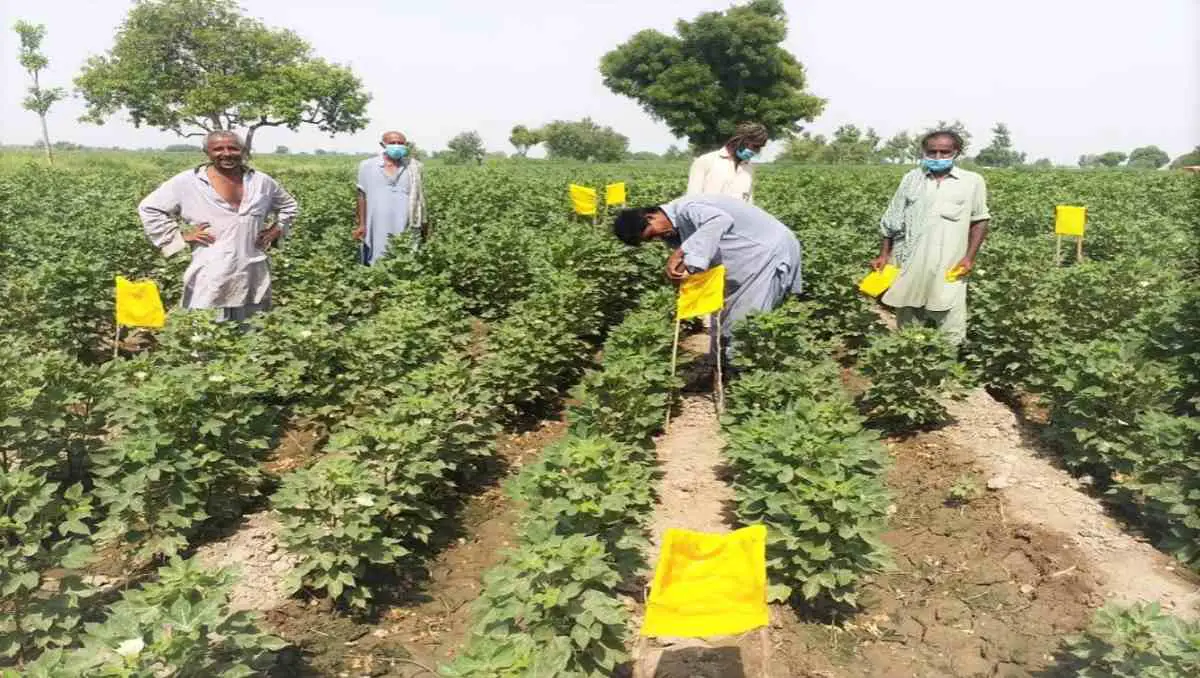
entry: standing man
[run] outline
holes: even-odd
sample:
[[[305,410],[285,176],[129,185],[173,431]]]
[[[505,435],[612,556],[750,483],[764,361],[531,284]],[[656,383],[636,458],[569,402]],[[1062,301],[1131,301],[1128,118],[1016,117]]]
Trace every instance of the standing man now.
[[[161,185],[139,204],[138,211],[149,240],[168,257],[190,246],[192,259],[184,274],[183,307],[190,309],[212,308],[217,310],[218,320],[243,321],[255,313],[269,309],[271,300],[271,278],[266,250],[277,240],[287,234],[299,210],[295,199],[268,175],[246,166],[242,141],[235,132],[218,130],[208,134],[203,144],[209,162],[178,174]],[[277,223],[267,225],[267,216],[277,214]]]
[[[953,346],[961,345],[966,335],[966,278],[972,271],[976,257],[986,235],[990,217],[987,205],[986,186],[982,175],[955,166],[955,160],[961,153],[964,141],[957,133],[949,130],[937,130],[926,135],[921,142],[924,156],[919,167],[905,175],[881,220],[882,244],[880,254],[870,265],[877,271],[893,259],[900,268],[900,274],[882,298],[883,303],[896,309],[898,325],[923,324],[935,326]]]
[[[759,123],[741,123],[737,127],[734,134],[722,148],[697,157],[691,165],[686,195],[723,195],[753,203],[753,178],[751,161],[768,141],[767,129]]]
[[[388,131],[381,138],[382,153],[379,157],[366,159],[359,165],[357,179],[356,227],[352,236],[363,243],[362,264],[371,265],[385,255],[391,238],[406,237],[414,250],[429,236],[426,218],[421,163],[409,155],[406,137],[398,131]]]
[[[791,229],[760,208],[728,196],[703,195],[684,197],[661,206],[622,210],[613,225],[614,234],[627,245],[636,246],[647,240],[663,240],[674,249],[667,262],[666,274],[672,281],[679,282],[691,275],[721,264],[726,267],[725,304],[720,314],[722,339],[726,349],[726,359],[732,354],[730,338],[733,324],[752,313],[776,308],[791,294],[799,294],[802,288],[801,267],[802,246]],[[714,345],[717,337],[714,330],[711,334]]]

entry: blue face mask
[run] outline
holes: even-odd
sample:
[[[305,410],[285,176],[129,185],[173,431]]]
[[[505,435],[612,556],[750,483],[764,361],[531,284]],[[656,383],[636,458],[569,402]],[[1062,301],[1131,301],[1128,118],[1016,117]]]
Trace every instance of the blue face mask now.
[[[745,162],[750,160],[756,156],[756,152],[747,148],[739,148],[736,152],[736,157],[740,160]]]
[[[407,156],[408,152],[407,146],[403,144],[386,144],[384,147],[385,154],[390,158],[396,160],[400,160]]]
[[[926,170],[933,173],[944,173],[953,167],[955,159],[951,158],[940,159],[922,158],[922,166]]]

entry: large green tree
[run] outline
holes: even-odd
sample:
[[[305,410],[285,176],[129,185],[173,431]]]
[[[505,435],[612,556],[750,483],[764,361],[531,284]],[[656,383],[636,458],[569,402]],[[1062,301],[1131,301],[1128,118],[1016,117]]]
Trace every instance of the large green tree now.
[[[988,167],[1013,167],[1024,163],[1026,155],[1014,149],[1010,131],[1004,123],[998,122],[992,130],[993,138],[990,144],[979,152],[975,159],[978,164]]]
[[[1096,159],[1099,165],[1106,167],[1116,167],[1125,162],[1128,157],[1126,153],[1119,151],[1109,151],[1099,155]]]
[[[141,0],[132,7],[107,54],[90,58],[75,82],[88,107],[84,120],[99,123],[124,109],[135,126],[147,125],[187,136],[199,136],[214,130],[244,130],[247,150],[251,147],[255,132],[264,127],[284,127],[294,130],[308,123],[329,134],[358,131],[369,122],[364,112],[370,97],[350,69],[315,57],[309,44],[291,31],[271,28],[243,14],[232,0]]]
[[[800,130],[799,122],[813,120],[822,110],[826,101],[807,92],[804,67],[781,44],[787,34],[787,17],[780,0],[756,0],[721,12],[706,12],[693,20],[676,22],[676,37],[648,28],[603,56],[600,67],[604,83],[611,91],[635,99],[653,118],[664,121],[675,136],[687,138],[694,148],[717,147],[730,137],[739,121],[755,121],[766,125],[773,136],[787,136]]]
[[[830,164],[867,164],[876,162],[878,158],[878,149],[881,140],[874,129],[870,128],[864,133],[855,125],[849,124],[838,127],[835,131],[832,139],[824,151],[824,161]]]
[[[1179,156],[1173,160],[1170,166],[1173,169],[1178,169],[1190,166],[1200,166],[1200,146],[1196,146],[1193,150],[1188,153]]]
[[[1154,169],[1158,169],[1168,164],[1170,159],[1167,153],[1155,145],[1150,145],[1134,149],[1129,155],[1127,165],[1131,167]]]
[[[589,118],[578,121],[554,121],[542,127],[537,133],[542,140],[550,159],[570,159],[599,162],[618,162],[625,157],[628,147],[628,138],[609,127],[601,126]]]
[[[447,143],[447,151],[441,155],[449,164],[468,164],[472,162],[480,165],[487,153],[485,146],[479,133],[475,131],[469,131],[458,134]]]
[[[927,134],[934,131],[952,131],[958,134],[963,140],[963,144],[962,153],[965,155],[969,147],[972,136],[966,127],[964,123],[956,119],[953,123],[944,120],[940,120],[934,125],[925,129],[921,134],[913,138],[913,148],[914,158],[923,158],[924,150],[921,146],[921,139]]]
[[[48,58],[41,52],[41,44],[45,36],[46,30],[44,25],[37,25],[24,21],[17,21],[14,26],[14,31],[18,34],[20,43],[18,61],[29,76],[31,81],[26,98],[21,102],[24,108],[38,115],[41,125],[42,139],[48,162],[53,165],[52,146],[48,132],[47,117],[49,109],[66,95],[65,89],[57,87],[43,87],[40,81],[41,72],[48,66]]]
[[[815,164],[825,162],[826,158],[827,144],[826,138],[821,134],[814,135],[810,132],[806,131],[788,139],[784,149],[777,158],[777,162],[793,162],[807,164]]]
[[[899,164],[915,161],[919,156],[914,154],[915,144],[913,139],[909,132],[901,131],[886,141],[879,151],[880,158],[885,162]]]
[[[542,141],[538,131],[529,129],[524,125],[518,124],[512,128],[509,139],[510,144],[512,144],[516,150],[516,156],[521,157],[525,157],[531,147],[536,145]]]

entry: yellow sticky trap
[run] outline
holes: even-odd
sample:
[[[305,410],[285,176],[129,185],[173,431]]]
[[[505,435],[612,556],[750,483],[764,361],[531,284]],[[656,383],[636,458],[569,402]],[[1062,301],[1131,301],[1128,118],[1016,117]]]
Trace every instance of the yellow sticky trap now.
[[[595,189],[573,184],[569,184],[569,194],[575,212],[580,215],[591,216],[595,215],[597,211],[597,193]]]
[[[119,326],[161,328],[165,323],[165,312],[156,283],[151,280],[132,282],[121,276],[116,276],[116,321]]]
[[[873,271],[863,278],[859,285],[859,290],[865,294],[873,297],[877,297],[884,293],[891,285],[900,272],[899,268],[892,264],[886,264],[882,270],[878,271]]]
[[[962,274],[963,270],[961,266],[956,266],[945,273],[945,282],[956,282]]]
[[[677,319],[682,320],[711,314],[723,308],[724,300],[724,285],[726,269],[722,264],[707,271],[689,276],[681,283],[677,305]]]
[[[723,535],[671,528],[665,534],[648,599],[641,635],[649,637],[686,637],[699,638],[740,634],[766,625],[769,621],[767,597],[766,550],[766,528],[762,525],[754,525]]]
[[[1062,205],[1057,205],[1055,209],[1055,234],[1060,235],[1076,236],[1083,237],[1086,221],[1086,207]]]
[[[606,186],[605,193],[605,200],[607,205],[622,205],[626,203],[626,186],[624,182],[617,182]]]

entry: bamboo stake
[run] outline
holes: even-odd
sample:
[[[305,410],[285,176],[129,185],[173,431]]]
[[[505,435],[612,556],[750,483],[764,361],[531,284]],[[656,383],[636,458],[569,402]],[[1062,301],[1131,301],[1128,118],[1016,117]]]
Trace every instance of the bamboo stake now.
[[[673,383],[676,373],[679,341],[681,330],[681,320],[677,315],[675,323],[671,362],[671,379]],[[668,394],[667,410],[664,425],[664,433],[666,432],[671,420],[672,398],[674,388],[672,387]]]
[[[1061,259],[1062,235],[1056,235],[1056,247],[1055,260],[1056,266],[1061,266]]]
[[[723,352],[721,344],[722,333],[720,313],[714,314],[716,335],[715,344],[716,355],[715,360],[716,369],[715,392],[715,401],[716,411],[718,415],[722,414],[724,410],[723,379],[722,363],[723,361]]]
[[[1076,240],[1076,247],[1077,263],[1083,263],[1083,236],[1078,236]]]
[[[117,323],[113,342],[113,359],[116,360],[119,356],[119,345],[120,339],[121,327],[119,323]]]

